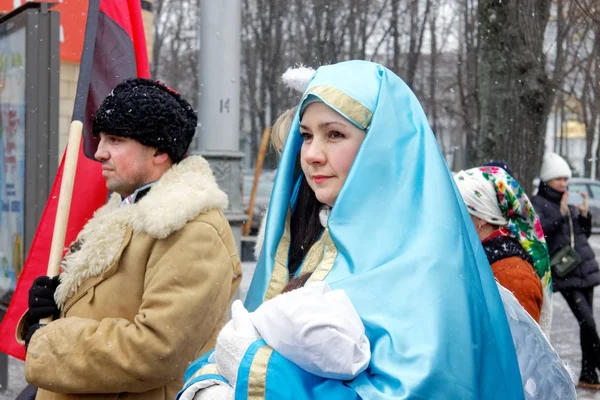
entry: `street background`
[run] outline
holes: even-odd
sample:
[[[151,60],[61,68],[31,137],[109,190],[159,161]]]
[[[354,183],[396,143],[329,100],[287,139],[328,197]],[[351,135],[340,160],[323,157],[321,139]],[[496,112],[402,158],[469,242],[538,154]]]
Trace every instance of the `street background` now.
[[[581,352],[579,344],[579,330],[577,322],[561,295],[557,293],[553,299],[554,310],[551,337],[552,345],[578,378],[581,365]],[[23,369],[24,363],[17,359],[9,358],[9,386],[7,391],[0,394],[0,400],[14,400],[20,391],[26,386]],[[243,262],[243,269],[244,278],[240,286],[241,296],[245,297],[250,283],[255,263],[249,262]],[[600,393],[577,388],[578,399],[587,400],[600,399]],[[600,289],[595,291],[594,298],[596,320],[600,322]],[[600,256],[600,235],[595,235],[589,240],[596,254]],[[600,257],[597,258],[600,263]]]

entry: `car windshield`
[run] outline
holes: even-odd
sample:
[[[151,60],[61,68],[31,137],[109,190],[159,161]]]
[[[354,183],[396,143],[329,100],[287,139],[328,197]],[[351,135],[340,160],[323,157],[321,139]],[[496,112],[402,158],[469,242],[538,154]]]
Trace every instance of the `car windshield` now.
[[[590,188],[592,193],[592,197],[597,200],[600,199],[600,185],[598,184],[590,184]]]
[[[585,193],[589,195],[587,188],[587,185],[584,183],[569,183],[569,192],[581,193]]]

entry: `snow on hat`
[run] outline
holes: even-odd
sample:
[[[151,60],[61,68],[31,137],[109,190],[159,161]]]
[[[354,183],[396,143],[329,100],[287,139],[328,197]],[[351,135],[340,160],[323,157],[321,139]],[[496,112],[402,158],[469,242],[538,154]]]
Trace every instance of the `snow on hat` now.
[[[559,155],[555,153],[548,153],[544,155],[541,169],[540,176],[541,181],[546,182],[556,178],[572,178],[572,172],[566,160]]]
[[[92,132],[94,136],[104,133],[133,139],[144,145],[155,148],[168,154],[175,164],[184,158],[195,132],[197,123],[197,116],[191,105],[176,92],[160,82],[142,78],[133,78],[121,82],[103,101],[94,116],[92,124]]]

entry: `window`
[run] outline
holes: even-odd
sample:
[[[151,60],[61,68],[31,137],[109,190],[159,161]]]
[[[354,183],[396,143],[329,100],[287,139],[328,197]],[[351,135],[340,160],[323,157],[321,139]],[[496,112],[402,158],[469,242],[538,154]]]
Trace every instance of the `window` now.
[[[584,183],[570,183],[568,187],[568,191],[572,193],[577,193],[575,192],[584,193],[590,195],[587,185]],[[596,195],[600,198],[600,188],[599,186],[599,190]]]
[[[589,186],[593,198],[598,199],[600,199],[600,184],[590,184]]]

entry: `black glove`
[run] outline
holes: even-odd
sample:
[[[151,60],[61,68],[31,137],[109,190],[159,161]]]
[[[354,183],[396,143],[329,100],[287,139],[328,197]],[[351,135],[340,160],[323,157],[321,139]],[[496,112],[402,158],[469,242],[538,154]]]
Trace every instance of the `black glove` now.
[[[24,339],[26,348],[27,348],[29,344],[32,337],[37,330],[45,326],[45,324],[34,324],[28,328],[28,330],[27,334]]]
[[[28,301],[29,311],[29,316],[28,320],[31,326],[39,323],[39,320],[43,318],[52,317],[55,319],[59,317],[60,311],[54,299],[54,294],[56,289],[60,282],[58,275],[52,278],[45,276],[41,276],[35,279],[29,291],[29,297]]]

